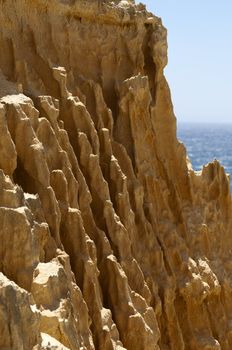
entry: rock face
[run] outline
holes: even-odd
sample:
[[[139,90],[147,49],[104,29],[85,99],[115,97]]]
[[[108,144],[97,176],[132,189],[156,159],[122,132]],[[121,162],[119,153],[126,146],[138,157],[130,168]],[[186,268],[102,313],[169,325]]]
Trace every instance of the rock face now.
[[[128,1],[86,0],[0,0],[0,254],[0,349],[27,350],[33,349],[132,350],[232,350],[232,239],[231,200],[228,177],[217,161],[204,167],[202,173],[194,173],[186,158],[185,147],[176,139],[176,124],[168,86],[163,73],[167,60],[166,32],[159,18],[146,12],[145,6]]]

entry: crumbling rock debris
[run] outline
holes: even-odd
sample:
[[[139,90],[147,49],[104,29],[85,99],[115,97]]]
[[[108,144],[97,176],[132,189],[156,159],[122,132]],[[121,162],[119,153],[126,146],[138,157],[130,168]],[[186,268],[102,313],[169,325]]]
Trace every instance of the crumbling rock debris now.
[[[133,1],[61,0],[0,0],[0,272],[0,349],[25,350],[35,349],[128,350],[232,350],[232,240],[231,199],[228,176],[217,161],[207,164],[199,174],[193,171],[187,159],[185,148],[176,138],[176,124],[169,89],[163,73],[167,60],[166,31],[160,19],[149,13],[142,4],[135,5]]]

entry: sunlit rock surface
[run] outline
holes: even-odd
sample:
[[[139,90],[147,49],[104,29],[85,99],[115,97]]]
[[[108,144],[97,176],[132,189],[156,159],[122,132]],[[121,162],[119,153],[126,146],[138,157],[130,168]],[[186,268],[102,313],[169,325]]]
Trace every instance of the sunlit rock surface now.
[[[143,4],[136,5],[131,1],[77,0],[0,0],[0,7],[0,272],[0,349],[15,349],[148,350],[232,350],[232,252],[231,201],[228,177],[217,161],[206,166],[201,173],[194,173],[186,157],[185,147],[176,139],[176,124],[169,89],[163,73],[167,60],[166,31],[160,19],[147,12]]]

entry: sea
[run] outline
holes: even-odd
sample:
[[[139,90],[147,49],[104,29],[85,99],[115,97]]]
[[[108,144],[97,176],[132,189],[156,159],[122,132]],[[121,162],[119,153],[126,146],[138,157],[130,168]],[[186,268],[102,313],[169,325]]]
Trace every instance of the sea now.
[[[194,170],[201,170],[203,165],[207,164],[215,159],[219,160],[221,164],[225,169],[225,171],[231,175],[231,191],[232,189],[232,124],[214,124],[192,123],[179,123],[177,127],[177,131],[178,139],[184,143],[187,149],[187,152],[192,164]]]

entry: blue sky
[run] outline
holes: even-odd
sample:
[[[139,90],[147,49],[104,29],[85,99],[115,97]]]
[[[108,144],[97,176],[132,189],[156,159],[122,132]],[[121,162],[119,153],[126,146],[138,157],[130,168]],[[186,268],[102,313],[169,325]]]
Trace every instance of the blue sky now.
[[[228,122],[232,123],[232,0],[194,0],[190,1],[182,0],[143,0],[149,10],[163,19],[163,23],[168,30],[169,60],[165,73],[171,89],[175,111],[178,121],[193,122]]]

